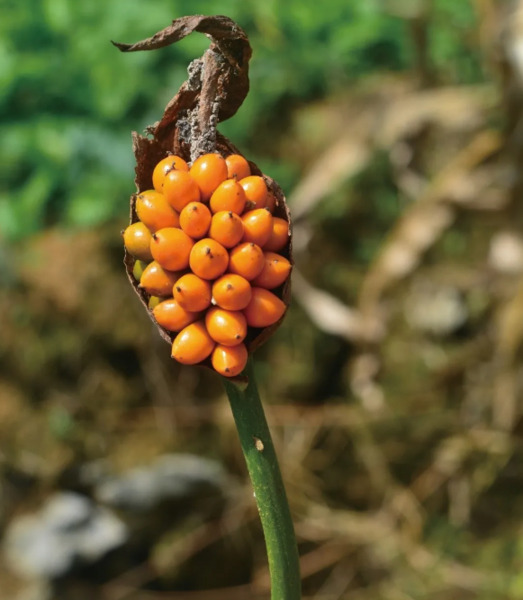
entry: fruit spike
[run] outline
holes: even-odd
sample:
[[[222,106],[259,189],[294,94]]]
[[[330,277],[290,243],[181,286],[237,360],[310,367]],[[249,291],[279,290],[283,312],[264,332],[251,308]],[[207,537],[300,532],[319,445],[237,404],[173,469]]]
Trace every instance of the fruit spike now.
[[[156,323],[161,336],[173,346],[173,356],[183,362],[211,366],[226,377],[238,377],[248,354],[267,339],[278,326],[289,303],[290,291],[289,271],[292,265],[291,240],[289,232],[289,214],[282,191],[270,177],[263,175],[255,164],[246,160],[231,143],[216,130],[216,125],[236,112],[248,90],[248,62],[251,50],[244,32],[227,18],[198,16],[178,19],[169,27],[148,39],[133,45],[117,45],[123,51],[152,50],[175,42],[194,31],[206,33],[212,42],[211,49],[199,62],[201,69],[190,69],[190,82],[185,82],[168,105],[162,118],[148,130],[148,136],[133,134],[133,147],[136,158],[136,194],[131,197],[130,222],[145,227],[145,218],[150,224],[152,256],[163,266],[166,279],[162,287],[151,285],[159,297]],[[138,214],[137,196],[147,192],[154,197],[152,190],[164,197],[167,205],[179,219],[179,223],[156,221],[153,207],[142,203]],[[141,284],[132,276],[136,259],[126,250],[125,262],[131,283],[153,318],[152,289]],[[196,278],[187,289],[178,282],[189,275]],[[209,344],[206,320],[217,339]],[[184,314],[178,302],[190,302],[186,306],[195,309]],[[239,314],[225,320],[225,326],[215,315]],[[269,253],[277,252],[281,259],[276,264]],[[193,352],[192,334],[199,352]],[[215,55],[222,55],[226,60],[215,60]],[[183,345],[184,355],[175,352]],[[171,215],[163,203],[164,215]],[[167,293],[167,281],[174,282]],[[189,331],[179,331],[180,323]],[[246,323],[245,330],[241,329],[242,318]],[[142,224],[139,217],[147,212]]]

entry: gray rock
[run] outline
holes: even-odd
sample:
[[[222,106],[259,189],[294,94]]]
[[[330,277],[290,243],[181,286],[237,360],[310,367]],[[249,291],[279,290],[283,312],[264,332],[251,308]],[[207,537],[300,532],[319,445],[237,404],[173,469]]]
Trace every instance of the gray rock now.
[[[133,469],[119,476],[102,481],[95,489],[95,495],[103,503],[122,509],[140,512],[144,512],[153,509],[162,502],[190,499],[202,495],[215,494],[225,489],[226,477],[222,466],[216,461],[188,454],[171,454],[161,456],[148,466]]]
[[[76,565],[92,563],[101,558],[108,552],[122,545],[127,540],[127,529],[121,520],[108,510],[98,506],[86,497],[70,492],[59,492],[50,497],[38,513],[21,516],[13,520],[6,532],[3,549],[7,559],[13,570],[25,576],[52,579],[65,575]]]

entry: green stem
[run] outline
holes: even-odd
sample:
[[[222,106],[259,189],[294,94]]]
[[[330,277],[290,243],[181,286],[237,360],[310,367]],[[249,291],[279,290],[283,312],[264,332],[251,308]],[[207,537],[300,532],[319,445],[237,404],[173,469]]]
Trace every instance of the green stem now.
[[[301,585],[298,554],[295,535],[285,490],[276,455],[254,377],[252,361],[250,358],[245,373],[250,381],[244,390],[231,381],[224,379],[224,385],[229,399],[256,499],[264,532],[268,558],[271,583],[271,600],[301,600]]]

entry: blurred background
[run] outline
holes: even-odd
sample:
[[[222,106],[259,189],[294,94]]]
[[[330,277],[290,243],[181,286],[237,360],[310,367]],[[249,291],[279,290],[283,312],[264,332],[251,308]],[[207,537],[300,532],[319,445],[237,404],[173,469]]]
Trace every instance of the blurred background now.
[[[331,0],[327,3],[183,0],[80,2],[61,0],[3,0],[0,27],[0,522],[0,600],[230,600],[268,597],[268,578],[263,538],[233,423],[220,381],[212,373],[175,365],[125,278],[120,230],[126,225],[134,175],[131,134],[156,121],[186,76],[187,64],[206,50],[209,41],[198,33],[165,50],[121,55],[109,41],[131,42],[148,37],[180,15],[225,13],[247,30],[253,49],[250,94],[237,115],[219,129],[285,189],[294,218],[295,261],[293,306],[278,333],[257,353],[258,379],[288,490],[302,561],[304,598],[318,600],[523,599],[523,424],[521,412],[523,316],[522,162],[523,158],[523,2],[514,0]]]

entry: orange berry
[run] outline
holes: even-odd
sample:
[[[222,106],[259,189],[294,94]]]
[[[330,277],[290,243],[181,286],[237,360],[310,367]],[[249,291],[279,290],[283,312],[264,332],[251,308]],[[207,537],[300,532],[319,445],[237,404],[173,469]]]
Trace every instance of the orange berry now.
[[[128,252],[137,259],[147,262],[153,259],[150,251],[151,233],[147,227],[142,222],[135,222],[127,227],[123,232],[124,245]]]
[[[215,343],[209,335],[202,320],[190,324],[180,331],[173,342],[171,356],[180,363],[189,365],[196,364],[206,359],[211,353],[214,348]]]
[[[249,303],[252,295],[250,283],[243,277],[234,273],[229,273],[224,275],[215,281],[212,287],[212,296],[214,303],[220,307],[229,310],[236,311],[241,310],[246,307]]]
[[[259,275],[263,269],[265,262],[263,252],[259,246],[251,242],[246,242],[235,247],[230,251],[229,266],[229,271],[239,275],[250,281]]]
[[[268,241],[264,244],[264,250],[274,251],[278,251],[285,247],[289,239],[289,223],[284,219],[277,217],[273,217],[272,224],[272,231]]]
[[[184,207],[191,202],[196,202],[200,201],[200,192],[197,184],[188,172],[177,170],[171,170],[165,175],[163,186],[163,193],[168,203],[180,213]]]
[[[185,327],[199,318],[199,313],[189,311],[182,308],[178,302],[172,297],[157,304],[153,309],[153,315],[158,324],[165,329],[176,332],[180,331]]]
[[[201,193],[202,200],[207,201],[216,189],[227,177],[227,166],[225,160],[221,155],[214,153],[210,153],[201,156],[195,160],[189,171],[190,175],[197,184]]]
[[[207,206],[199,202],[191,202],[184,207],[180,214],[180,226],[186,234],[195,239],[203,238],[207,234],[211,221],[211,213]]]
[[[230,311],[217,307],[212,307],[207,312],[205,316],[205,324],[208,332],[212,339],[218,343],[227,346],[233,346],[239,344],[245,339],[247,332],[247,324],[246,319],[242,312],[236,311]]]
[[[243,212],[246,202],[246,198],[245,193],[241,185],[234,179],[227,179],[218,186],[213,193],[210,199],[210,207],[213,213],[216,213],[220,211],[231,211],[239,215]]]
[[[211,280],[215,279],[224,273],[227,268],[229,260],[229,256],[226,249],[216,241],[210,238],[205,238],[195,243],[190,253],[189,263],[192,271],[197,275],[203,279]]]
[[[178,273],[172,272],[165,269],[156,261],[152,261],[143,271],[140,281],[139,287],[144,289],[149,294],[153,296],[170,296],[172,293],[172,289],[175,282],[179,277]]]
[[[173,287],[173,296],[180,306],[185,309],[192,312],[204,311],[211,303],[211,284],[206,280],[202,279],[192,273],[187,273],[177,280]]]
[[[243,313],[249,326],[258,328],[267,327],[277,322],[283,315],[286,309],[284,302],[271,292],[263,288],[253,287],[251,300],[248,306],[244,309]]]
[[[214,349],[211,356],[211,361],[214,369],[220,374],[226,377],[233,377],[241,373],[245,367],[248,359],[248,351],[243,343],[232,347],[228,347],[223,345],[217,345]]]
[[[231,211],[221,211],[216,213],[212,217],[211,224],[209,230],[209,236],[227,248],[231,248],[239,243],[243,237],[244,229],[241,218],[235,213]]]
[[[233,179],[240,180],[251,175],[250,167],[248,161],[242,156],[238,154],[231,154],[225,158],[227,166],[228,178]]]
[[[189,264],[189,258],[194,242],[185,232],[177,228],[172,227],[160,229],[152,235],[151,244],[151,252],[155,260],[163,267],[168,270],[175,271],[185,269]]]
[[[242,220],[244,229],[243,242],[254,242],[262,248],[270,238],[272,231],[272,220],[273,218],[269,211],[264,208],[249,211],[242,216]]]
[[[266,207],[268,190],[265,181],[261,176],[251,175],[239,181],[240,184],[244,190],[247,201],[252,202],[255,208],[262,208]]]
[[[159,192],[163,192],[163,187],[164,179],[167,173],[172,170],[179,170],[188,172],[189,167],[185,160],[178,156],[170,155],[161,160],[155,167],[153,171],[152,180],[154,189]]]
[[[265,252],[265,264],[261,273],[253,280],[252,284],[255,286],[267,289],[272,289],[277,287],[283,283],[289,276],[291,269],[291,264],[288,259],[278,254],[271,252]]]
[[[139,218],[148,228],[152,233],[164,227],[179,227],[179,215],[170,205],[162,194],[154,190],[146,190],[138,195],[136,201],[136,212]]]

